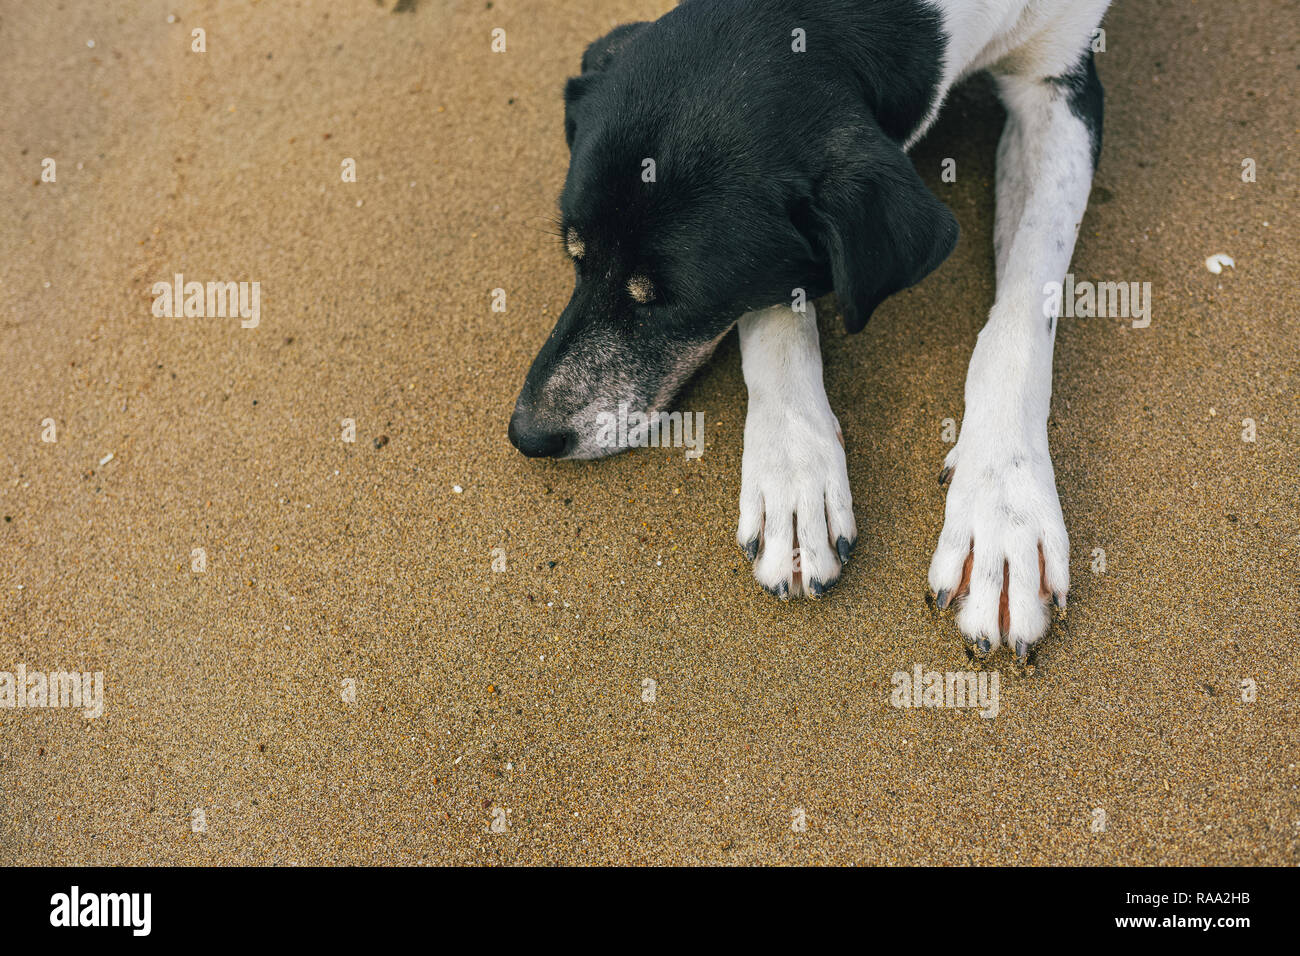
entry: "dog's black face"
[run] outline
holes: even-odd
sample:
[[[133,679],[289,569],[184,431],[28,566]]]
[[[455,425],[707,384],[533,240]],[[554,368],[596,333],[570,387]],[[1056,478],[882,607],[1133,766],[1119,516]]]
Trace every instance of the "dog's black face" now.
[[[573,296],[530,369],[510,424],[510,439],[527,455],[592,458],[620,450],[602,442],[601,416],[662,409],[746,311],[838,291],[846,326],[856,332],[884,297],[921,279],[947,255],[956,239],[956,222],[920,182],[905,155],[854,90],[853,66],[790,51],[788,14],[762,2],[733,16],[724,4],[687,3],[655,22],[622,26],[587,49],[581,75],[570,80],[565,91],[570,167],[560,202],[562,238],[576,273]],[[771,7],[766,28],[751,17]]]

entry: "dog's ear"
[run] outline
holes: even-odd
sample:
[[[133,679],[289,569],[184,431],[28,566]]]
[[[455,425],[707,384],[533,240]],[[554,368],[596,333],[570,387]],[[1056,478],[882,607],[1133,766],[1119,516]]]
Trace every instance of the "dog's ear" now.
[[[648,22],[634,22],[621,25],[589,45],[583,55],[581,63],[581,75],[569,78],[564,89],[565,111],[565,132],[567,144],[572,148],[577,122],[578,105],[582,98],[599,79],[599,74],[605,70],[623,47],[643,28],[647,26]]]
[[[950,211],[925,186],[902,148],[874,127],[837,132],[825,153],[831,160],[831,170],[815,185],[811,214],[816,243],[828,264],[847,332],[856,333],[862,329],[876,307],[889,296],[919,282],[947,258],[956,243],[959,228]]]

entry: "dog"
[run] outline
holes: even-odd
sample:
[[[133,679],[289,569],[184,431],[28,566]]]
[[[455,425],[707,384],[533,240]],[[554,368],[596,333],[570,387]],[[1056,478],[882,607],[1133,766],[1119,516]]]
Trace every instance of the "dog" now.
[[[1093,59],[1093,41],[1110,0],[686,0],[656,21],[624,24],[591,44],[563,91],[570,164],[559,201],[561,238],[576,275],[572,297],[528,372],[509,424],[509,439],[524,455],[591,459],[617,450],[599,438],[598,419],[620,406],[652,412],[665,406],[736,325],[748,393],[737,538],[761,586],[778,597],[821,596],[839,577],[858,538],[842,436],[824,386],[813,299],[834,292],[848,333],[860,331],[882,300],[921,281],[949,256],[959,233],[954,216],[923,184],[906,153],[930,128],[952,86],[977,71],[991,72],[1008,115],[997,149],[995,229],[996,297],[969,361],[962,426],[939,476],[948,487],[944,523],[927,575],[938,608],[957,607],[956,624],[975,654],[986,655],[1005,644],[1023,662],[1048,627],[1052,602],[1063,610],[1069,586],[1069,545],[1046,437],[1056,319],[1043,291],[1066,274],[1101,148],[1103,93]]]

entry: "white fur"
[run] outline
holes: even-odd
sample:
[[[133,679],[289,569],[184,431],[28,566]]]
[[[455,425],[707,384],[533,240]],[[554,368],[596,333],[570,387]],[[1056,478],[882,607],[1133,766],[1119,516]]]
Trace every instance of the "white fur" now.
[[[757,581],[783,598],[807,592],[812,580],[828,586],[840,576],[840,560],[834,543],[841,537],[852,544],[857,534],[839,424],[831,409],[824,389],[815,310],[810,302],[802,314],[782,305],[745,315],[738,321],[743,370],[750,397],[744,437],[738,542],[743,549],[757,538],[762,543],[753,567]],[[796,519],[799,551],[795,554]]]

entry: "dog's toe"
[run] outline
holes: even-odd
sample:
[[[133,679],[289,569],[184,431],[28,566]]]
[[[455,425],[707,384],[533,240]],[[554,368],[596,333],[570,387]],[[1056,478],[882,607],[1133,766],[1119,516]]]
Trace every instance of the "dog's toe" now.
[[[793,516],[787,508],[777,508],[770,514],[764,514],[762,544],[754,564],[754,577],[768,591],[784,598],[794,591],[795,553]]]
[[[827,508],[823,495],[817,494],[800,503],[798,511],[798,548],[797,571],[801,580],[803,593],[810,597],[820,597],[840,576],[842,565],[828,527]]]

